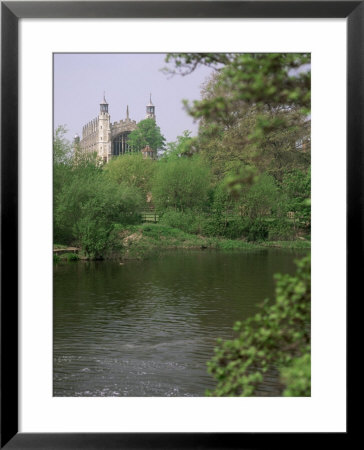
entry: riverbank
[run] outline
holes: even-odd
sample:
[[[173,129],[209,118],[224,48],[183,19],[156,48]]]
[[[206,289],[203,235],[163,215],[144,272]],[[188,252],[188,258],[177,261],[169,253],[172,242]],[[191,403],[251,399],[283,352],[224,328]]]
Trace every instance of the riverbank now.
[[[271,241],[249,242],[240,239],[234,240],[230,240],[225,238],[196,235],[186,233],[178,229],[158,224],[142,224],[127,227],[120,230],[115,230],[111,247],[104,255],[104,259],[137,260],[148,259],[157,255],[164,251],[175,250],[217,250],[221,251],[242,250],[254,250],[272,247],[290,249],[305,249],[309,250],[311,245],[309,240],[303,239],[288,241]],[[81,250],[78,255],[72,254],[65,254],[58,256],[59,260],[65,260],[70,261],[80,259],[88,259]],[[55,248],[60,246],[55,244]]]

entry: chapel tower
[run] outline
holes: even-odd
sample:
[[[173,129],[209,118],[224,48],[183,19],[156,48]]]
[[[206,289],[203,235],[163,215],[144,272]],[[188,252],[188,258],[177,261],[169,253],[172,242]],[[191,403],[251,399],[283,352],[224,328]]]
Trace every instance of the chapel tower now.
[[[111,153],[111,148],[110,137],[111,133],[110,122],[110,115],[108,111],[108,104],[105,98],[105,94],[104,92],[103,100],[100,104],[100,110],[98,118],[98,135],[99,139],[98,150],[98,155],[102,157],[103,161],[106,162],[109,160]]]
[[[155,107],[152,102],[151,97],[151,93],[150,96],[150,100],[147,106],[146,107],[146,119],[152,118],[150,119],[156,120],[155,109]]]

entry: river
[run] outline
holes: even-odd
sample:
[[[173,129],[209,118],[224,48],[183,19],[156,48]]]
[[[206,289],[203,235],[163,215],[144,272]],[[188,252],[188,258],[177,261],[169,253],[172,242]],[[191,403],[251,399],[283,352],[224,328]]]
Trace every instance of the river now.
[[[259,304],[267,297],[272,298],[274,293],[273,274],[278,272],[295,273],[294,259],[303,254],[281,249],[266,249],[246,252],[214,252],[210,251],[170,252],[155,259],[144,261],[133,261],[122,264],[108,261],[59,263],[54,265],[54,384],[54,396],[203,396],[206,389],[214,388],[214,379],[206,372],[206,363],[212,356],[216,338],[233,338],[232,325],[238,320],[243,320],[256,312]]]

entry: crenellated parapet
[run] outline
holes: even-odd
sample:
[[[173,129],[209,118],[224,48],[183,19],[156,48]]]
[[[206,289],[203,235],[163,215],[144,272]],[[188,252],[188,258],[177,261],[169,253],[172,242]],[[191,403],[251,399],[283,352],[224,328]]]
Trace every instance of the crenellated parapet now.
[[[82,127],[82,139],[86,139],[85,138],[94,134],[98,132],[99,120],[99,119],[97,116],[96,118],[92,120]]]
[[[111,126],[111,136],[114,137],[122,133],[126,132],[130,132],[134,131],[137,127],[137,122],[134,120],[127,119],[125,120],[121,120],[117,122],[112,123]]]

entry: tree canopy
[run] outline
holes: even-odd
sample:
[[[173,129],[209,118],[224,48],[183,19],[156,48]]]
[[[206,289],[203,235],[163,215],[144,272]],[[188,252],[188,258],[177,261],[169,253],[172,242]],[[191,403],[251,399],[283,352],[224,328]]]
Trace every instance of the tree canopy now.
[[[182,211],[189,209],[203,209],[207,202],[210,185],[210,172],[208,167],[203,164],[196,155],[194,158],[176,158],[169,160],[160,162],[152,181],[152,189],[153,201],[158,209],[166,209],[171,208]]]
[[[219,86],[226,94],[199,101],[195,101],[191,110],[195,117],[223,117],[229,110],[231,106],[242,101],[260,106],[270,105],[274,106],[299,107],[304,113],[308,114],[310,110],[310,93],[311,73],[308,69],[310,65],[310,53],[244,53],[240,54],[232,53],[223,54],[219,53],[173,53],[167,55],[166,62],[174,62],[174,67],[171,71],[175,73],[189,74],[200,64],[215,68],[219,73]]]
[[[128,138],[128,142],[131,147],[133,151],[140,151],[148,145],[155,151],[163,150],[165,145],[165,139],[156,123],[154,119],[149,118],[139,122],[136,129],[129,134]]]

